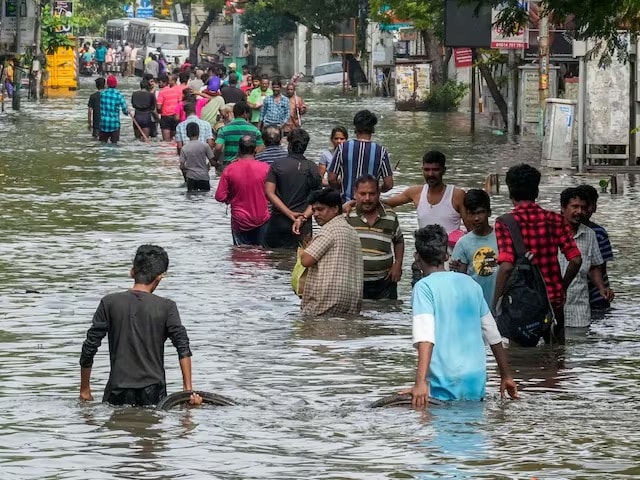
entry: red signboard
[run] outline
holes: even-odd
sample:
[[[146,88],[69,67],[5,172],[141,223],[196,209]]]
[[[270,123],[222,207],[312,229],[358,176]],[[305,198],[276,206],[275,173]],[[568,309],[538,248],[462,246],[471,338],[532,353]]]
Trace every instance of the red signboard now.
[[[458,68],[470,67],[473,65],[472,52],[471,48],[455,48],[454,51],[455,66]]]

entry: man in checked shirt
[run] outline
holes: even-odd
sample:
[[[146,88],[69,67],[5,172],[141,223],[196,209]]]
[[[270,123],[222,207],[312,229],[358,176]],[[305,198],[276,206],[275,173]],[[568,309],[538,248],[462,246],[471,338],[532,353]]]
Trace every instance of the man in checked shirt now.
[[[120,138],[120,109],[124,115],[130,115],[124,98],[120,91],[116,89],[117,85],[117,78],[113,75],[107,76],[107,89],[102,91],[100,97],[100,124],[99,140],[103,143],[107,143],[110,139],[112,144],[116,144]]]
[[[548,296],[557,322],[553,332],[554,342],[563,344],[565,337],[564,307],[567,289],[580,270],[582,258],[570,227],[561,214],[542,209],[536,202],[538,196],[541,175],[538,170],[528,164],[521,164],[510,168],[506,175],[506,182],[514,207],[512,213],[521,230],[526,250],[533,254],[533,263],[539,267],[545,282]],[[496,221],[495,228],[499,254],[498,259],[499,269],[497,277],[493,304],[494,310],[498,300],[502,295],[508,279],[512,272],[516,261],[513,243],[507,226],[500,221]],[[558,249],[569,262],[563,278],[558,257]],[[551,335],[545,335],[545,342],[550,343]]]

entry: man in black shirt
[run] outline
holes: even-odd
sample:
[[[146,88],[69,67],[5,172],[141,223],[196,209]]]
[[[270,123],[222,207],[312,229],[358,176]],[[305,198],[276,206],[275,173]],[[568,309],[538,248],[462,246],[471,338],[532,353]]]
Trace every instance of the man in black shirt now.
[[[169,337],[177,351],[182,374],[184,391],[192,391],[191,354],[187,333],[181,323],[176,303],[153,294],[168,267],[169,261],[167,253],[160,247],[152,245],[142,245],[136,252],[131,273],[134,283],[132,290],[105,296],[94,315],[92,324],[87,333],[80,358],[81,373],[80,400],[92,400],[90,381],[93,359],[104,337],[108,334],[110,361],[110,375],[104,392],[103,401],[116,405],[154,405],[167,395],[164,365],[164,343]],[[203,400],[196,394],[192,394],[190,403],[199,404]]]
[[[229,85],[221,87],[220,91],[222,96],[226,103],[237,103],[241,101],[247,102],[247,96],[237,85],[238,81],[238,77],[236,73],[231,73],[228,79]]]
[[[298,235],[292,234],[292,226],[296,218],[302,216],[308,205],[308,197],[311,192],[322,188],[322,181],[315,163],[307,159],[304,155],[310,139],[308,133],[302,129],[294,129],[288,136],[288,156],[271,164],[265,185],[265,194],[273,206],[272,215],[267,225],[267,229],[265,233],[264,246],[268,248],[276,248],[297,249],[302,240],[312,234],[312,222],[306,222]]]
[[[100,96],[105,87],[105,77],[99,77],[95,80],[95,84],[98,91],[93,93],[90,97],[88,103],[88,129],[92,131],[92,136],[97,139],[99,134],[100,114]]]

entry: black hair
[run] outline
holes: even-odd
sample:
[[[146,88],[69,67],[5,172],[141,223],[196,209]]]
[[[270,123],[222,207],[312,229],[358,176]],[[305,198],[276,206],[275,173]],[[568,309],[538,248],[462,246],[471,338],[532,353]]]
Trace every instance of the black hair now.
[[[169,83],[169,76],[166,74],[162,74],[158,76],[158,81],[167,84]]]
[[[269,76],[266,74],[262,74],[260,78],[262,80],[269,80]]]
[[[446,260],[448,241],[448,237],[446,232],[442,226],[438,225],[428,225],[414,232],[415,240],[415,245],[417,252],[420,257],[427,265],[436,266],[443,264]]]
[[[104,89],[106,82],[105,78],[103,77],[97,77],[95,81],[96,88],[100,90],[103,89]]]
[[[378,121],[377,116],[369,110],[360,110],[354,117],[353,124],[357,133],[372,134],[375,132],[375,127]]]
[[[304,154],[310,141],[310,137],[308,133],[303,129],[298,128],[291,131],[287,137],[289,145],[289,153]]]
[[[238,155],[254,155],[256,148],[256,140],[254,136],[246,135],[241,137],[238,143]]]
[[[342,133],[345,137],[345,139],[348,139],[348,132],[346,128],[342,126],[337,126],[332,129],[330,138],[333,139],[334,136],[338,133]]]
[[[147,244],[139,247],[133,261],[133,273],[134,281],[139,284],[148,285],[152,283],[160,275],[167,271],[169,264],[169,260],[168,255],[165,250],[161,247],[154,245]]]
[[[234,117],[237,119],[242,117],[248,114],[252,111],[251,110],[247,102],[245,101],[240,101],[234,104],[233,111]]]
[[[195,102],[189,101],[185,101],[183,107],[185,115],[188,116],[195,113],[196,111],[196,106]]]
[[[235,73],[230,73],[228,79],[229,86],[230,85],[236,85],[238,81],[238,75]]]
[[[372,183],[375,185],[376,189],[378,192],[380,191],[378,179],[372,175],[370,174],[364,174],[362,175],[356,179],[355,183],[355,187],[356,191],[357,189],[360,184],[367,183]]]
[[[338,207],[338,213],[341,214],[342,212],[342,199],[340,191],[339,191],[329,187],[311,192],[307,200],[310,205],[317,203],[331,207]]]
[[[282,134],[280,128],[276,125],[268,125],[262,128],[262,138],[265,145],[266,146],[280,145],[282,138]]]
[[[186,84],[189,82],[190,78],[190,72],[185,70],[186,71],[181,71],[178,75],[178,77],[180,81],[181,84]]]
[[[198,123],[194,122],[191,122],[187,124],[186,129],[187,137],[190,138],[199,137],[200,129]]]
[[[579,189],[589,198],[589,202],[594,205],[598,205],[597,204],[599,198],[599,195],[597,189],[591,185],[586,184],[582,184],[577,187]]]
[[[446,168],[446,156],[440,151],[433,150],[425,153],[423,157],[423,164],[438,164],[445,168]]]
[[[468,212],[473,212],[479,209],[484,208],[489,215],[491,211],[490,200],[489,194],[485,191],[480,189],[470,189],[465,195],[463,203],[465,208]]]
[[[142,77],[143,80],[145,80],[149,81],[154,79],[154,78],[153,74],[149,73],[144,73]]]
[[[577,198],[584,201],[588,203],[590,199],[589,195],[584,190],[579,187],[571,187],[567,188],[561,192],[560,199],[561,207],[566,208],[572,199]]]
[[[141,90],[150,90],[150,84],[148,80],[143,78],[140,82],[140,86]]]
[[[276,85],[280,87],[284,86],[283,85],[283,84],[282,80],[279,79],[277,80],[272,81],[272,86]]]
[[[509,189],[510,198],[515,201],[535,201],[539,193],[539,186],[541,178],[541,173],[535,168],[527,164],[519,164],[510,168],[507,172],[505,181]]]

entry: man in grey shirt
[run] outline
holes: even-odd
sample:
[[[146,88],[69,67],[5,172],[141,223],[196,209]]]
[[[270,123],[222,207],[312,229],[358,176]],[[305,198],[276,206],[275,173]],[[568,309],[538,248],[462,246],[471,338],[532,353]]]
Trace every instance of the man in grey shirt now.
[[[210,191],[210,182],[209,169],[213,165],[214,153],[208,143],[199,142],[200,128],[198,124],[194,122],[186,125],[186,130],[189,141],[180,149],[180,166],[186,181],[188,192],[197,191]]]

